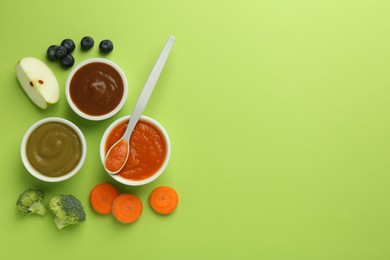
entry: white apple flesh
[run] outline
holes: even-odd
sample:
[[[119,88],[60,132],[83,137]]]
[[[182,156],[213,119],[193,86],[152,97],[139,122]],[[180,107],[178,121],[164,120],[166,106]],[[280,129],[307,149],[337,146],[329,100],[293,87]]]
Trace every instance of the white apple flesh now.
[[[43,109],[47,108],[49,105],[54,104],[59,100],[59,95],[60,95],[58,82],[53,72],[45,63],[38,59],[33,57],[25,57],[19,61],[16,65],[16,75],[18,79],[21,86],[31,100],[38,106]]]

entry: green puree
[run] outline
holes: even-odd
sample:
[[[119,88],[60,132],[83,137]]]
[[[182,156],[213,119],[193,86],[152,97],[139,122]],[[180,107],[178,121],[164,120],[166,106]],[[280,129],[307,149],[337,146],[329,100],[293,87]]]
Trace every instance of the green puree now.
[[[80,160],[82,151],[81,142],[78,136],[74,130],[68,126],[64,124],[56,122],[49,122],[42,125],[33,131],[27,142],[27,157],[33,167],[44,175],[51,177],[57,177],[65,175],[76,167]]]

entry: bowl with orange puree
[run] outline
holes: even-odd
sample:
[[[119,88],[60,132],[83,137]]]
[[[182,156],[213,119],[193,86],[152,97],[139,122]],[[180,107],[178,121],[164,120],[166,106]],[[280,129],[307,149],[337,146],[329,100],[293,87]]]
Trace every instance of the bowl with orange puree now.
[[[135,186],[143,185],[151,182],[160,176],[167,166],[170,156],[171,149],[168,135],[164,128],[156,120],[142,115],[132,133],[130,140],[130,153],[127,162],[121,171],[116,174],[110,174],[115,180],[126,185]],[[104,166],[106,154],[110,147],[118,140],[122,137],[126,129],[130,116],[125,116],[116,120],[107,128],[102,137],[100,147],[100,154],[101,160]]]
[[[116,114],[123,106],[126,100],[128,91],[128,85],[126,77],[121,68],[115,63],[107,59],[99,58],[91,58],[79,63],[70,73],[67,80],[65,88],[66,96],[69,105],[76,114],[86,119],[95,121],[102,120],[109,118]]]

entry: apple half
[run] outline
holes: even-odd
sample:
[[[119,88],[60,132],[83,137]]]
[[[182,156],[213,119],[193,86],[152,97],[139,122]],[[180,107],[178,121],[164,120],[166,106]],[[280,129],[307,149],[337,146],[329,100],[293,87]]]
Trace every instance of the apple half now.
[[[45,63],[38,59],[33,57],[25,57],[19,61],[16,65],[16,75],[18,79],[21,86],[31,100],[38,106],[43,109],[47,108],[49,105],[54,104],[59,100],[60,91],[58,82],[53,72]]]

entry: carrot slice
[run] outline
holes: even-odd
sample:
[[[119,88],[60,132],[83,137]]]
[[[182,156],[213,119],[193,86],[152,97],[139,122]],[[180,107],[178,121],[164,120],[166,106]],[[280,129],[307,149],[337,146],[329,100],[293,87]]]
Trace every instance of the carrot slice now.
[[[98,184],[91,190],[90,195],[90,203],[93,209],[97,212],[101,214],[108,214],[112,212],[112,207],[114,200],[118,197],[120,193],[119,192],[115,187],[110,184],[106,183],[102,183]]]
[[[130,194],[120,194],[115,200],[113,204],[112,211],[116,219],[121,222],[125,224],[129,224],[135,222],[140,216],[142,212],[143,208],[142,202],[141,201],[137,196]]]
[[[161,214],[169,214],[173,212],[176,208],[178,204],[178,195],[176,191],[172,188],[167,186],[159,186],[153,190],[149,198],[149,202],[153,210]]]

